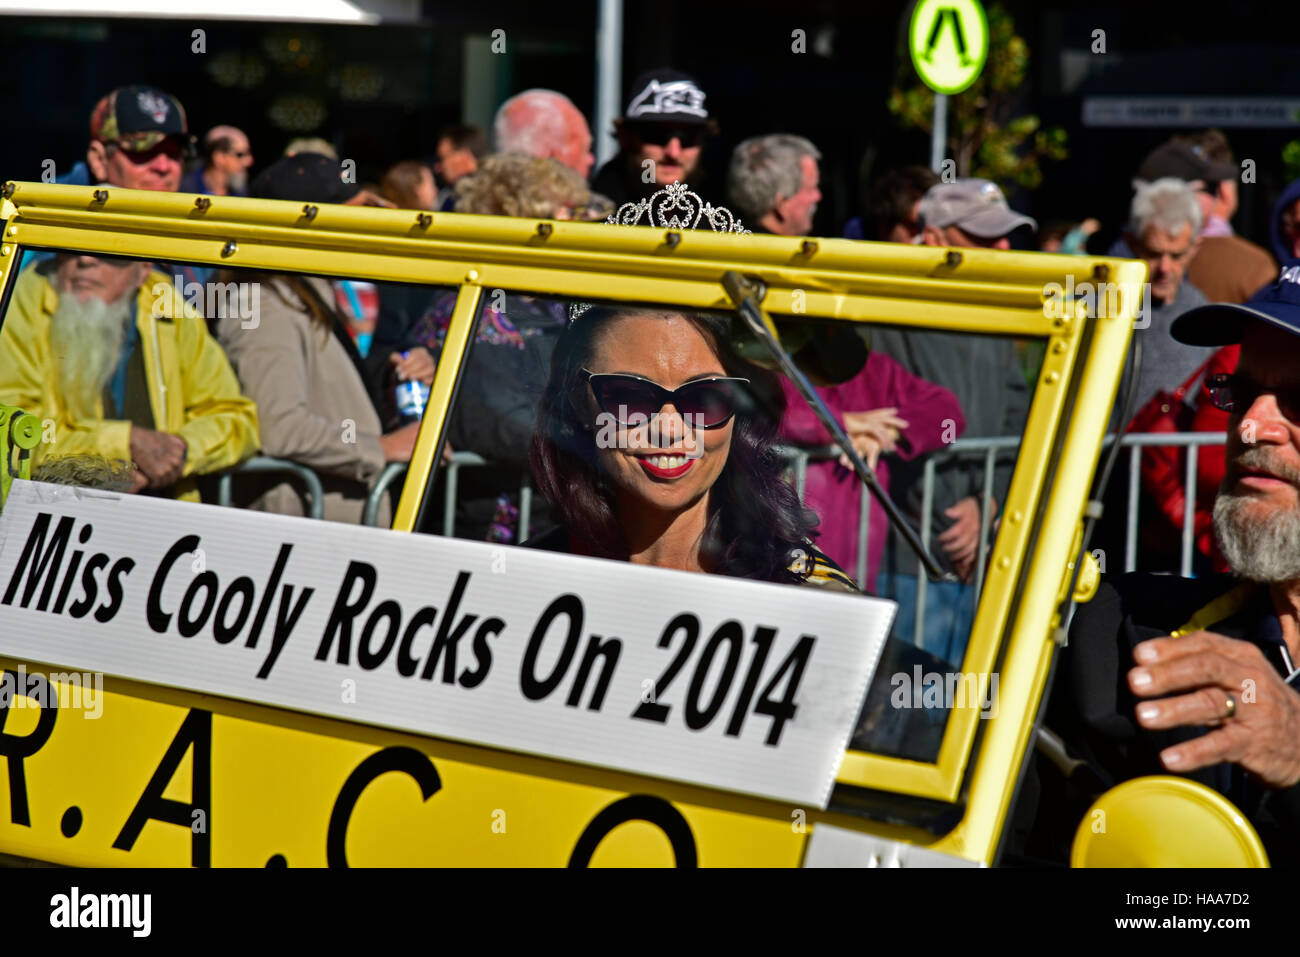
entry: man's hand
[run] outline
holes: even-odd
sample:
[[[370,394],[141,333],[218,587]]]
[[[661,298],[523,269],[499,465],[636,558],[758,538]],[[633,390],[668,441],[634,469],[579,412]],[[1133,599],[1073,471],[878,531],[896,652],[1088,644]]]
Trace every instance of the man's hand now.
[[[389,355],[389,360],[393,365],[399,380],[418,380],[427,385],[432,385],[436,364],[429,350],[420,345],[405,352],[395,352]]]
[[[852,439],[857,434],[865,434],[875,439],[883,452],[893,452],[902,430],[906,429],[909,423],[898,416],[896,407],[884,407],[861,412],[849,412],[844,414],[844,426]]]
[[[1145,698],[1175,694],[1162,700],[1140,702],[1135,709],[1139,725],[1152,730],[1188,726],[1210,726],[1216,730],[1160,752],[1163,765],[1172,772],[1183,773],[1225,762],[1240,765],[1271,788],[1288,788],[1300,782],[1300,694],[1289,688],[1255,645],[1201,630],[1178,638],[1159,638],[1142,642],[1133,649],[1138,666],[1127,672],[1129,686],[1135,695]],[[1236,701],[1235,712],[1229,718],[1229,694]]]
[[[955,521],[939,535],[938,540],[943,550],[957,570],[959,577],[964,581],[968,581],[975,567],[976,551],[980,533],[980,508],[978,500],[973,496],[968,496],[944,511],[945,515]],[[991,500],[990,508],[996,511],[996,503]]]
[[[420,426],[420,422],[413,422],[381,436],[380,441],[387,462],[409,462],[413,452]]]
[[[187,446],[183,438],[163,432],[132,426],[130,430],[129,447],[132,460],[147,479],[147,487],[165,488],[173,484],[182,477],[186,460]]]
[[[131,477],[132,483],[130,487],[127,491],[132,494],[137,494],[149,486],[149,479],[147,475],[137,467],[132,469]]]
[[[853,447],[874,472],[876,465],[882,450],[881,444],[875,437],[864,432],[851,432],[850,437]],[[839,457],[838,461],[840,465],[849,470],[854,469],[847,454],[842,452]]]
[[[361,190],[351,198],[343,202],[342,205],[365,206],[375,206],[387,208],[397,208],[394,203],[385,199],[369,190]]]

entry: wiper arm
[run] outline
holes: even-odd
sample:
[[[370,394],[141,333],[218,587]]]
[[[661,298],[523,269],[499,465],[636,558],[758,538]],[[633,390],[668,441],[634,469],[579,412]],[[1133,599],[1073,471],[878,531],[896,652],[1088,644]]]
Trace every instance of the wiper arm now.
[[[763,344],[807,402],[819,420],[846,454],[858,476],[885,512],[891,525],[903,538],[918,557],[932,582],[954,582],[958,580],[954,574],[943,571],[877,478],[859,454],[845,431],[817,393],[807,378],[782,346],[774,325],[759,303],[758,287],[733,270],[724,273],[723,286],[749,330]]]

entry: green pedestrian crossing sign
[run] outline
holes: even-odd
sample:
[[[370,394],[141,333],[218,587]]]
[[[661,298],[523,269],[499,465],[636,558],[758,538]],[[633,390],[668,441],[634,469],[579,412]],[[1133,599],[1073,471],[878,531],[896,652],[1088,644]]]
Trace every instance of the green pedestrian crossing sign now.
[[[909,32],[909,46],[913,65],[926,85],[937,93],[956,94],[970,86],[980,74],[988,55],[989,33],[986,15],[978,0],[918,0],[912,15]]]

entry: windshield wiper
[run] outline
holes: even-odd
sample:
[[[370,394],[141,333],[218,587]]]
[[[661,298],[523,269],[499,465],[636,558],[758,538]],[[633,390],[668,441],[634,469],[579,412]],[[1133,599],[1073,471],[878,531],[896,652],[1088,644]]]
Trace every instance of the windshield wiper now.
[[[925,546],[916,530],[907,522],[896,504],[880,484],[878,479],[859,454],[844,429],[781,344],[774,325],[760,305],[759,286],[730,269],[724,274],[722,283],[738,314],[758,341],[763,344],[804,398],[818,418],[850,460],[857,475],[884,510],[892,527],[900,534],[917,556],[932,582],[957,582],[957,576],[943,570]],[[869,583],[859,583],[865,590]]]

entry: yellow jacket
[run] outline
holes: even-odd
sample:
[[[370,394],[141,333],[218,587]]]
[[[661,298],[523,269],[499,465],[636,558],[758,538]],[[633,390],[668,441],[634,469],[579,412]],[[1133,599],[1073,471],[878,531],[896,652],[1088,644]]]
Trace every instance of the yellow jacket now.
[[[254,454],[259,446],[257,406],[243,394],[222,349],[209,334],[204,319],[171,293],[172,279],[152,270],[137,295],[136,320],[156,429],[183,437],[188,448],[183,476],[175,486],[176,498],[199,501],[195,476],[228,469]],[[46,457],[89,454],[130,461],[129,438],[131,423],[123,420],[72,420],[60,400],[49,334],[51,318],[57,307],[59,296],[47,277],[30,267],[19,276],[0,333],[0,401],[43,418],[45,439],[34,453],[34,465]],[[157,283],[168,287],[167,296],[153,296]],[[174,304],[180,304],[182,315],[174,315]],[[102,403],[97,403],[97,414],[103,415]]]

